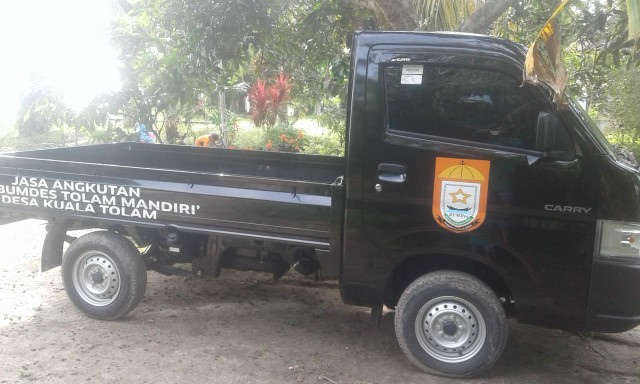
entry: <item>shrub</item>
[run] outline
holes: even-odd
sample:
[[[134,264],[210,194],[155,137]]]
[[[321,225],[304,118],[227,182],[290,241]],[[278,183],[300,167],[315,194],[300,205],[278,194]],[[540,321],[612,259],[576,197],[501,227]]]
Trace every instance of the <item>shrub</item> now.
[[[282,122],[286,123],[286,112],[283,112],[284,107],[289,99],[291,90],[291,85],[287,76],[281,73],[279,76],[272,80],[269,84],[264,80],[257,80],[250,90],[248,95],[251,106],[251,114],[254,124],[259,127],[271,127],[275,125],[279,117]]]
[[[264,137],[264,150],[282,152],[303,152],[309,142],[305,135],[304,131],[296,129],[290,126],[279,125],[270,129],[266,130]]]

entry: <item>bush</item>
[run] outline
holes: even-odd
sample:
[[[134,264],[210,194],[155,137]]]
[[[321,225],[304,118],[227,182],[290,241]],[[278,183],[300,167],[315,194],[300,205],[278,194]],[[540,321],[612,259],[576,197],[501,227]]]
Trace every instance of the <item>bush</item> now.
[[[265,131],[264,138],[265,139],[264,146],[267,151],[287,152],[295,152],[293,153],[303,152],[308,143],[308,139],[307,139],[304,131],[296,129],[291,126],[277,125],[277,126],[270,128]]]
[[[346,130],[345,122],[346,120],[346,109],[341,108],[341,100],[338,96],[330,99],[324,100],[322,113],[318,116],[318,120],[321,126],[329,131],[338,138],[341,147],[345,140]]]
[[[320,136],[308,136],[308,146],[304,152],[310,154],[314,154],[336,156],[344,156],[344,148],[343,144],[341,144],[339,139],[333,134],[328,132]]]
[[[0,152],[7,152],[50,148],[63,147],[65,142],[64,133],[65,132],[56,131],[43,134],[37,134],[26,136],[18,136],[8,135],[5,137],[0,139]]]

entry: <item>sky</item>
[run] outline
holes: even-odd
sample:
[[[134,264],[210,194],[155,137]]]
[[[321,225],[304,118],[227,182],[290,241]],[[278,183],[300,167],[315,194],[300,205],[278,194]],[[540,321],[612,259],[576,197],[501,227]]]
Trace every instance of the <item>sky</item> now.
[[[30,79],[39,78],[63,94],[66,103],[77,110],[86,105],[92,98],[101,93],[120,89],[119,64],[117,57],[117,51],[110,43],[111,24],[114,17],[114,11],[111,0],[21,0],[2,3],[0,10],[0,82],[0,124],[10,124],[15,121],[21,94],[31,83]]]

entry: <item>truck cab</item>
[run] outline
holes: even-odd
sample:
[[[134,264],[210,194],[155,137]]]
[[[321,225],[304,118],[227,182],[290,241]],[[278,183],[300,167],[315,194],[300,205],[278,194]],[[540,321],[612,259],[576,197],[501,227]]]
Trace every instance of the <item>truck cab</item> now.
[[[639,179],[637,169],[619,159],[579,105],[574,102],[562,110],[552,102],[553,94],[543,84],[522,83],[525,48],[505,40],[475,35],[439,33],[389,33],[359,33],[354,44],[347,154],[344,243],[341,283],[344,301],[396,308],[396,329],[403,351],[422,368],[451,374],[471,372],[469,362],[484,353],[479,349],[464,348],[465,343],[478,344],[477,334],[464,330],[473,326],[462,312],[451,310],[452,305],[483,318],[481,306],[470,309],[469,302],[455,286],[461,272],[483,282],[496,297],[507,314],[515,314],[519,321],[565,329],[610,332],[626,331],[640,323],[640,256],[635,242],[640,214],[638,207]],[[436,281],[444,284],[442,300],[430,293],[417,300],[404,296],[409,292],[422,292],[415,283],[426,289]],[[500,332],[492,328],[485,314],[483,341],[501,345]],[[431,317],[439,317],[439,325],[423,324]],[[436,279],[420,281],[431,273]]]

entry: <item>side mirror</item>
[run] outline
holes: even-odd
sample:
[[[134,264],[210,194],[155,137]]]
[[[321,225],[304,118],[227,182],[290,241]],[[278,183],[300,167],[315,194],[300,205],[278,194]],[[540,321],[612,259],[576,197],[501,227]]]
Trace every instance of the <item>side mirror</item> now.
[[[575,159],[575,149],[571,139],[562,125],[555,115],[548,112],[540,112],[538,116],[536,131],[536,150],[542,152],[544,157],[553,160],[562,160],[569,161]]]

